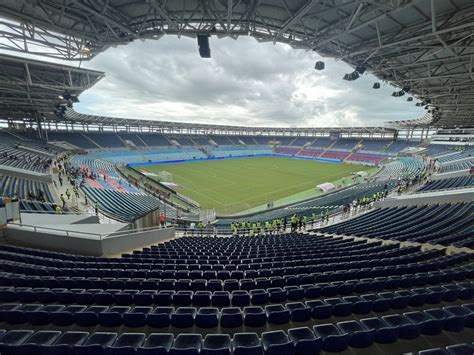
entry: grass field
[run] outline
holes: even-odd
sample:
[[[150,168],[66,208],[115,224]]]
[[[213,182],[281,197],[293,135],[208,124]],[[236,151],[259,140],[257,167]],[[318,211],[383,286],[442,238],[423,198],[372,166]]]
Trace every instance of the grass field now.
[[[279,157],[256,157],[248,158],[204,161],[184,163],[149,165],[143,166],[138,169],[157,174],[162,170],[173,174],[173,182],[179,185],[176,191],[200,203],[203,208],[215,208],[218,214],[232,214],[297,193],[314,188],[320,183],[331,182],[350,175],[350,173],[370,169],[366,166],[350,164],[339,164]]]

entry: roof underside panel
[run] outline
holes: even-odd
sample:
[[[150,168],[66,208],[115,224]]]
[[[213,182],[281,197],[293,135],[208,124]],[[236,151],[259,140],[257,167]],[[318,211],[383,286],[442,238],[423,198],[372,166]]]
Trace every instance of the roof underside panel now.
[[[294,47],[314,50],[322,55],[341,59],[354,66],[363,65],[378,77],[400,88],[411,87],[410,93],[420,99],[431,101],[434,124],[441,126],[472,126],[474,106],[473,64],[474,50],[474,1],[470,0],[209,0],[175,0],[171,1],[151,0],[113,0],[103,1],[81,0],[38,0],[32,1],[0,0],[0,40],[0,48],[17,52],[35,53],[61,59],[76,60],[89,59],[111,46],[125,44],[138,39],[158,39],[165,34],[193,36],[204,33],[222,36],[250,35],[261,41],[276,41],[286,43]]]

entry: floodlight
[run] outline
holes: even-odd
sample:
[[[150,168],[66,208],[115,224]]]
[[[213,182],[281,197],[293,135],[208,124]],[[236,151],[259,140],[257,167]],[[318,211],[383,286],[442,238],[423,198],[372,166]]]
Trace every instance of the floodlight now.
[[[363,65],[361,64],[356,67],[356,71],[361,74],[362,74],[366,71],[366,67]]]
[[[325,69],[325,63],[321,61],[317,61],[315,64],[315,69],[317,70],[321,70]]]
[[[408,101],[410,102],[413,101],[413,97],[408,97],[407,100]]]
[[[209,43],[209,34],[199,34],[198,36],[197,34],[197,38],[199,49],[199,53],[202,59],[203,58],[211,58],[211,53]]]
[[[377,82],[373,84],[372,88],[375,89],[380,89],[381,86],[380,83]]]

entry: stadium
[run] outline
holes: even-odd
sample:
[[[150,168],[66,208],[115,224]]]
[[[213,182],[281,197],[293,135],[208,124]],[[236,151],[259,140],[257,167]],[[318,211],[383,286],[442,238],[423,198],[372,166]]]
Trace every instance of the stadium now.
[[[171,1],[149,0],[47,0],[23,1],[0,0],[0,354],[172,354],[272,355],[361,354],[474,354],[474,3],[469,0],[183,0]],[[423,113],[418,118],[376,119],[374,125],[353,125],[346,116],[325,126],[280,123],[278,114],[268,125],[243,120],[175,120],[169,108],[169,119],[141,119],[139,111],[128,117],[115,115],[113,93],[104,104],[111,114],[98,115],[88,109],[98,103],[86,96],[107,80],[109,68],[125,66],[119,59],[100,70],[88,68],[95,59],[140,41],[145,49],[154,41],[182,37],[194,40],[196,61],[209,61],[212,46],[226,39],[253,37],[259,46],[270,43],[284,45],[287,52],[304,51],[318,54],[311,73],[336,71],[334,62],[343,62],[352,71],[335,73],[348,85],[370,77],[372,93],[390,88],[392,98]],[[386,100],[380,115],[399,117]],[[218,101],[224,117],[227,106]],[[263,98],[264,105],[280,106]]]

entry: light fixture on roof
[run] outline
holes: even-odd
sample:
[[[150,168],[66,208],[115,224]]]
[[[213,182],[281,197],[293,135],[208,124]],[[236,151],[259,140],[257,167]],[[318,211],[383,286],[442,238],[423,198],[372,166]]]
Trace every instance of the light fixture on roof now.
[[[404,85],[402,89],[405,93],[408,93],[411,89],[412,88],[408,85]]]
[[[366,67],[364,65],[360,64],[358,66],[357,64],[356,70],[358,73],[362,75],[366,70]]]
[[[209,39],[210,35],[206,33],[207,34],[198,34],[197,36],[197,40],[199,48],[199,53],[201,58],[211,58],[211,53],[209,43]]]
[[[408,102],[412,102],[413,101],[413,97],[408,97],[407,100]]]
[[[381,86],[380,83],[377,82],[373,84],[372,88],[375,89],[380,89]]]
[[[405,95],[405,92],[402,90],[398,91],[396,91],[391,94],[391,96],[396,97],[400,97]]]
[[[358,66],[357,64],[355,71],[349,74],[345,74],[343,78],[344,80],[349,81],[354,81],[358,79],[366,70],[366,68],[363,64],[359,64]]]
[[[321,70],[325,69],[325,63],[322,61],[317,61],[315,64],[315,70]]]
[[[345,74],[343,78],[344,80],[349,81],[353,81],[357,80],[360,76],[358,72],[359,71],[355,71],[349,74]]]

